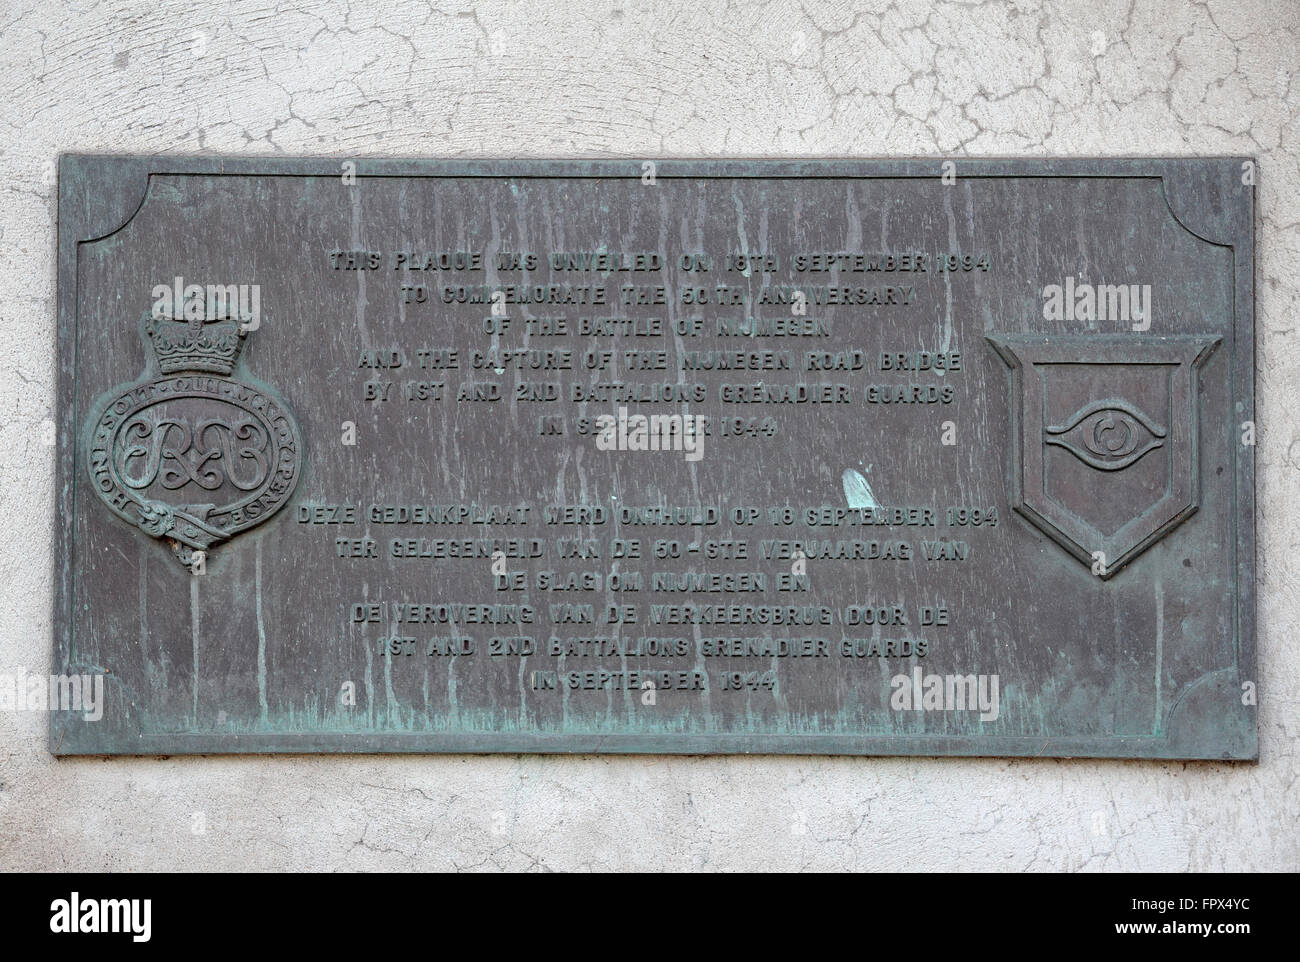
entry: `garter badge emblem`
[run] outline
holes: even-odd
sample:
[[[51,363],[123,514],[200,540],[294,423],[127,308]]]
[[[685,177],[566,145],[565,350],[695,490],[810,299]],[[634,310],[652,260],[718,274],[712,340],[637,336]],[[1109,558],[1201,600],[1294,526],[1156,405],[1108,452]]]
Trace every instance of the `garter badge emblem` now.
[[[96,406],[87,425],[87,462],[95,492],[114,513],[154,538],[167,542],[180,562],[189,568],[201,553],[265,521],[289,500],[299,478],[302,452],[301,435],[290,410],[268,387],[233,375],[245,340],[250,335],[234,320],[191,319],[182,321],[146,317],[142,323],[143,338],[154,354],[142,379],[112,388]]]

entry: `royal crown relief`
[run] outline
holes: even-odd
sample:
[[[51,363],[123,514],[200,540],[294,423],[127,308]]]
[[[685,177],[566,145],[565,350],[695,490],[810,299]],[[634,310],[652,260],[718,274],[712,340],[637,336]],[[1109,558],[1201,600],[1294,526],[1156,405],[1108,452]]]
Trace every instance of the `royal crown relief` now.
[[[140,320],[140,332],[150,359],[140,380],[114,387],[96,403],[89,425],[88,465],[95,491],[115,514],[171,547],[178,560],[188,568],[202,562],[212,547],[265,521],[289,500],[300,474],[302,450],[300,431],[285,402],[241,368],[239,377],[234,375],[245,342],[257,328],[224,316],[224,311],[186,311],[179,320],[155,310]]]

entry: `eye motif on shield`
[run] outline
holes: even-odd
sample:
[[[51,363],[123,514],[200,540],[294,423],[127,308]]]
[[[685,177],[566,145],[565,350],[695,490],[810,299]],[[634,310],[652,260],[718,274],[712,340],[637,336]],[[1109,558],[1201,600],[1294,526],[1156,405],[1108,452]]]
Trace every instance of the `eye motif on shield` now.
[[[87,462],[94,490],[113,512],[152,537],[167,541],[180,563],[190,567],[195,555],[265,521],[289,500],[300,474],[302,444],[298,427],[288,407],[266,387],[232,376],[247,334],[234,321],[144,319],[142,332],[156,359],[141,381],[116,386],[97,404],[88,424]]]
[[[1214,335],[1168,337],[1145,335],[988,336],[988,341],[1011,369],[1011,496],[1015,510],[1092,569],[1100,554],[1100,574],[1107,579],[1195,512],[1199,504],[1198,372],[1221,338]]]
[[[1167,429],[1155,425],[1139,411],[1121,400],[1095,401],[1079,410],[1065,426],[1045,427],[1045,443],[1061,446],[1095,469],[1109,471],[1120,470],[1134,463],[1150,451],[1161,446]]]

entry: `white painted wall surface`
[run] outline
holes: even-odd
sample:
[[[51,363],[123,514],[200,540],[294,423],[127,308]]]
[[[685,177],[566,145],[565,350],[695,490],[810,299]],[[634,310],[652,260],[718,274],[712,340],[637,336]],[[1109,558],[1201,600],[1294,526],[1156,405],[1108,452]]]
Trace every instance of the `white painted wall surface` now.
[[[1243,154],[1258,156],[1258,539],[1261,760],[1259,766],[1129,762],[808,758],[313,757],[56,760],[46,752],[45,716],[0,712],[0,867],[30,869],[828,869],[1179,870],[1300,869],[1297,739],[1300,734],[1300,417],[1300,269],[1300,4],[1292,0],[881,3],[646,0],[423,2],[0,0],[0,540],[0,672],[49,671],[54,450],[41,435],[54,399],[54,159],[61,151],[552,156],[976,155]]]

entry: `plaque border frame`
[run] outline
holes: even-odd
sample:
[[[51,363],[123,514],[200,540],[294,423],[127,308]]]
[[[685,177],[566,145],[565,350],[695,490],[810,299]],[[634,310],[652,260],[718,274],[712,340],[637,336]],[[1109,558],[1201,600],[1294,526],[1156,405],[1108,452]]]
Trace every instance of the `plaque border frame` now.
[[[1232,504],[1235,558],[1233,627],[1236,667],[1204,674],[1171,709],[1166,736],[992,736],[787,734],[331,732],[175,733],[140,735],[134,745],[96,738],[91,724],[69,724],[68,712],[49,712],[49,750],[56,755],[127,755],[325,753],[769,754],[1093,758],[1164,760],[1259,760],[1257,707],[1248,708],[1249,728],[1220,744],[1175,725],[1178,706],[1201,686],[1214,698],[1240,698],[1239,680],[1256,671],[1255,507],[1255,446],[1234,445]],[[341,176],[343,162],[355,162],[357,178],[588,178],[640,180],[644,158],[420,158],[372,156],[313,156],[126,155],[68,153],[59,156],[56,258],[57,363],[53,645],[52,673],[84,671],[75,661],[72,632],[76,458],[79,421],[91,399],[78,397],[76,378],[78,248],[81,244],[101,240],[124,228],[144,206],[156,175],[256,176]],[[938,179],[951,161],[959,178],[1053,178],[1156,179],[1173,221],[1204,242],[1230,249],[1233,277],[1233,325],[1223,346],[1231,356],[1231,393],[1237,423],[1255,420],[1255,232],[1259,161],[1249,156],[1130,157],[847,158],[654,158],[657,179]],[[1244,204],[1197,204],[1197,197],[1226,197],[1230,188],[1240,191]],[[1257,179],[1251,190],[1241,189],[1242,170],[1250,163]]]

